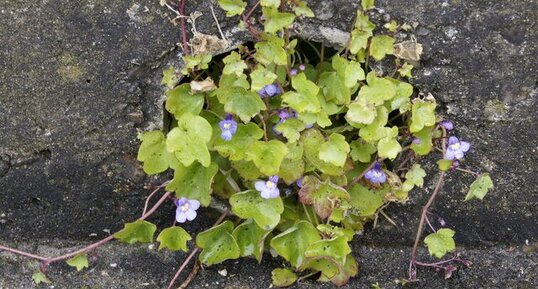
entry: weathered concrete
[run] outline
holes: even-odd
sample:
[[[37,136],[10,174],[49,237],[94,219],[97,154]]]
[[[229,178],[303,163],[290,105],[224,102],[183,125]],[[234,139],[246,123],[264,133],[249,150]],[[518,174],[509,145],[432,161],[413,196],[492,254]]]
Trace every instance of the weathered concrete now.
[[[162,69],[177,59],[178,28],[170,24],[171,13],[158,5],[158,1],[37,1],[0,0],[0,124],[0,195],[3,201],[0,211],[0,240],[20,246],[49,239],[57,239],[90,241],[89,233],[104,235],[103,229],[115,230],[121,227],[123,222],[138,217],[148,190],[142,187],[151,180],[144,176],[136,160],[137,130],[159,126],[161,118],[160,104],[162,93],[159,83]],[[536,1],[475,1],[377,0],[377,6],[385,9],[373,15],[380,21],[391,19],[419,24],[413,33],[426,50],[414,81],[420,90],[433,93],[439,101],[442,112],[456,122],[458,136],[473,143],[465,167],[491,172],[497,188],[482,202],[462,202],[471,179],[460,174],[451,174],[433,212],[442,216],[457,232],[457,241],[469,249],[470,257],[482,265],[465,271],[446,283],[435,277],[422,284],[423,288],[533,288],[537,280],[524,277],[527,269],[536,266],[536,254],[505,253],[502,248],[537,241],[536,210],[538,193],[535,172],[538,145],[536,128],[537,69],[538,9]],[[414,192],[408,205],[390,207],[388,212],[400,227],[394,228],[383,219],[373,232],[368,231],[363,242],[375,247],[371,254],[361,248],[359,255],[363,261],[362,276],[351,283],[361,287],[378,281],[389,289],[392,280],[403,276],[406,253],[397,253],[395,246],[409,247],[416,226],[418,213],[435,181],[431,177],[426,183],[426,189]],[[129,255],[128,264],[108,279],[100,277],[102,288],[138,288],[140,283],[163,284],[178,261],[165,254],[158,258],[155,252],[145,253],[140,249],[124,249],[114,253],[105,249],[110,258]],[[316,40],[339,42],[349,28],[359,1],[339,0],[335,1],[309,1],[319,19],[305,21],[297,26],[297,33]],[[229,277],[223,283],[237,289],[238,284],[251,284],[249,275],[260,281],[260,289],[268,286],[270,269],[277,261],[266,263],[257,270],[252,261],[225,264],[237,279]],[[6,277],[0,287],[19,288],[19,283],[28,285],[26,263],[8,262],[10,266],[1,266],[0,274]],[[188,1],[187,11],[203,11],[196,26],[200,32],[218,35],[207,2]],[[237,19],[227,20],[220,8],[214,6],[227,37],[236,42],[247,39],[247,34],[236,29]],[[51,276],[57,280],[57,288],[72,288],[80,274],[68,274],[63,277],[51,267]],[[219,281],[216,267],[205,270],[195,284],[199,287]],[[167,225],[171,212],[164,209],[152,220]],[[87,274],[93,278],[108,266],[106,262]],[[147,271],[134,263],[141,261],[153,269]],[[486,285],[478,282],[495,275]],[[196,222],[195,231],[204,227]],[[56,247],[64,242],[49,244]]]

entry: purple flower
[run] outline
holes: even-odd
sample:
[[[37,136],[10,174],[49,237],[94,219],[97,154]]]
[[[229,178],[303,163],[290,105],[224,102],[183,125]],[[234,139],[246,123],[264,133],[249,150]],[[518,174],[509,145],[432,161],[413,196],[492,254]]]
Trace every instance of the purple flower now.
[[[293,76],[297,75],[298,71],[298,70],[294,68],[290,70],[290,75]]]
[[[273,125],[273,131],[276,135],[280,135],[282,133],[276,129],[276,126],[279,124],[284,122],[288,119],[297,117],[297,112],[291,110],[291,112],[287,109],[279,109],[278,111],[278,115],[280,118],[280,119],[274,127]]]
[[[275,175],[270,177],[269,177],[268,181],[259,181],[255,182],[255,187],[257,191],[261,192],[261,197],[267,199],[275,198],[279,197],[280,193],[279,189],[278,189],[277,185],[279,178],[279,177]]]
[[[231,140],[233,135],[236,133],[237,129],[237,124],[238,123],[233,120],[232,115],[228,114],[226,117],[226,119],[219,122],[219,126],[221,130],[221,138],[227,141]]]
[[[413,144],[419,145],[420,143],[421,145],[421,141],[420,139],[416,137],[412,137],[411,139]]]
[[[304,187],[303,186],[303,181],[304,177],[302,177],[297,180],[296,181],[296,185],[300,188]]]
[[[282,92],[279,86],[275,84],[270,84],[265,86],[256,92],[263,98],[272,97],[281,93],[283,93]]]
[[[299,69],[302,71],[304,71],[306,68],[304,64],[300,64],[302,65],[299,65]]]
[[[177,207],[176,212],[176,221],[179,223],[185,223],[187,219],[188,220],[191,221],[195,219],[197,215],[196,211],[200,206],[200,202],[197,200],[188,200],[187,198],[183,197],[181,198],[176,200],[175,203]]]
[[[451,121],[447,120],[444,120],[440,122],[439,125],[443,127],[447,130],[449,131],[454,129],[454,125]]]
[[[459,141],[457,137],[453,136],[452,135],[449,139],[448,144],[445,155],[445,159],[451,160],[458,159],[458,160],[463,158],[464,157],[464,153],[468,151],[470,148],[470,143],[463,141]]]
[[[387,178],[385,173],[381,168],[380,164],[377,162],[375,162],[373,167],[365,173],[364,177],[372,183],[377,184],[385,183]]]

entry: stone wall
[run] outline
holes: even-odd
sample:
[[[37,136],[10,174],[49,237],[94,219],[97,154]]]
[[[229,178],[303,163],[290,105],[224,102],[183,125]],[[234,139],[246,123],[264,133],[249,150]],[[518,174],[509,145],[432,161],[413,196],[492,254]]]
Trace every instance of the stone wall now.
[[[92,233],[104,237],[103,229],[115,230],[139,215],[148,191],[147,184],[156,181],[144,175],[136,159],[138,131],[159,127],[162,120],[162,89],[159,84],[162,71],[167,65],[178,61],[179,28],[169,21],[175,16],[156,1],[49,0],[38,1],[0,0],[0,199],[0,241],[19,243],[58,239],[88,242]],[[462,202],[471,179],[460,174],[451,174],[433,210],[457,230],[457,242],[467,247],[520,246],[537,242],[538,220],[535,210],[538,200],[536,170],[538,141],[536,112],[537,86],[538,2],[531,0],[510,1],[410,0],[378,0],[375,5],[381,9],[379,19],[394,19],[415,25],[414,35],[426,50],[413,82],[421,91],[432,93],[440,103],[441,113],[456,123],[458,136],[473,143],[465,165],[491,173],[497,188],[482,202]],[[423,190],[413,192],[409,203],[404,206],[393,206],[387,211],[399,226],[395,228],[384,220],[360,242],[380,247],[410,246],[419,213],[436,179],[431,177]],[[318,17],[298,24],[297,33],[314,40],[337,44],[349,29],[359,1],[342,0],[328,1],[308,1]],[[248,34],[236,29],[237,19],[226,19],[215,1],[188,1],[187,10],[204,13],[196,22],[199,32],[219,35],[208,5],[212,2],[224,32],[234,43],[248,40]],[[168,212],[162,209],[162,222],[168,224]]]

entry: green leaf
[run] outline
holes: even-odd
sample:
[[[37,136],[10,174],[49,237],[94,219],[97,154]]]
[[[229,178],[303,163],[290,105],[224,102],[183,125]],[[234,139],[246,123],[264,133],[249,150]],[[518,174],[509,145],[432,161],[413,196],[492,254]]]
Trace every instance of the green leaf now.
[[[371,36],[372,36],[372,32],[364,31],[363,31],[359,29],[354,29],[351,34],[351,41],[349,47],[350,51],[352,54],[356,54],[362,49],[366,49],[368,46],[368,41]]]
[[[419,164],[414,164],[412,168],[406,173],[405,177],[406,179],[402,185],[402,190],[406,192],[408,192],[412,190],[414,186],[421,187],[423,186],[423,179],[426,175],[426,173],[421,167]]]
[[[205,101],[204,94],[191,94],[191,89],[189,84],[183,84],[173,89],[167,91],[165,94],[167,98],[165,108],[177,118],[181,117],[183,114],[188,113],[195,115],[197,115],[201,112],[203,105]]]
[[[453,238],[455,231],[446,228],[442,228],[435,233],[430,234],[423,240],[428,248],[429,254],[438,258],[442,258],[446,253],[451,252],[455,250],[455,243]]]
[[[371,155],[377,151],[377,149],[374,145],[367,143],[361,139],[360,140],[356,140],[351,142],[350,145],[351,151],[350,156],[352,157],[353,161],[358,161],[364,163],[369,163],[371,159]]]
[[[74,267],[78,270],[76,271],[80,271],[84,268],[89,268],[89,264],[88,259],[85,254],[79,254],[81,255],[76,255],[76,256],[67,260],[66,261],[66,262],[69,266]]]
[[[257,91],[264,87],[265,86],[273,83],[277,79],[277,75],[272,72],[268,70],[263,66],[262,65],[258,65],[254,71],[250,74],[251,82],[252,82],[251,86],[251,90],[253,91]]]
[[[178,125],[169,132],[166,140],[167,150],[174,152],[176,157],[184,166],[188,166],[197,160],[203,165],[207,167],[210,165],[210,155],[206,144],[211,140],[212,128],[210,124],[202,117],[189,114],[183,114],[178,120]]]
[[[410,127],[410,131],[413,133],[420,131],[425,127],[435,125],[436,121],[436,117],[435,112],[436,104],[437,103],[418,99],[413,102],[412,108],[412,114]]]
[[[278,174],[285,182],[286,184],[290,185],[298,179],[304,174],[304,162],[302,158],[303,156],[303,147],[297,143],[287,143],[288,149],[288,153],[284,159],[280,167]]]
[[[266,109],[265,104],[257,93],[252,91],[248,91],[241,87],[232,87],[227,89],[225,95],[223,94],[219,99],[220,103],[224,104],[224,109],[226,113],[230,113],[238,116],[242,121],[246,123],[261,111]]]
[[[452,160],[442,159],[437,161],[438,166],[441,171],[448,171],[452,166],[453,162]]]
[[[354,208],[359,210],[360,216],[367,217],[372,216],[376,213],[377,209],[381,207],[384,203],[385,190],[372,191],[358,184],[356,184],[348,190],[349,194],[351,197],[349,204]]]
[[[306,1],[303,1],[299,0],[295,2],[295,6],[293,6],[293,10],[294,12],[297,16],[310,17],[315,17],[315,16],[313,12],[307,5]]]
[[[330,216],[336,204],[343,200],[349,200],[350,196],[346,190],[341,187],[334,184],[329,180],[322,182],[315,176],[308,175],[303,178],[303,186],[299,192],[299,199],[301,203],[313,206],[317,214],[323,219],[325,219]]]
[[[319,158],[319,151],[320,147],[325,141],[324,137],[319,130],[313,129],[309,129],[302,132],[300,142],[302,144],[304,151],[304,155],[308,165],[312,165],[323,173],[334,176],[342,175],[344,171],[343,172],[343,168],[339,167],[327,162],[323,161]]]
[[[161,131],[150,131],[148,132],[144,132],[141,137],[142,142],[139,148],[137,159],[140,161],[144,162],[143,167],[144,172],[150,175],[160,173],[166,170],[170,167],[174,168],[178,166],[179,162],[172,152],[167,152],[165,136]]]
[[[279,196],[278,198],[266,199],[262,198],[259,192],[254,190],[249,190],[241,193],[237,193],[231,196],[229,201],[233,212],[239,217],[245,219],[252,218],[261,229],[268,230],[272,229],[280,222],[280,215],[284,209],[282,200]]]
[[[222,155],[229,158],[231,161],[241,160],[245,158],[247,150],[249,150],[250,145],[262,138],[264,134],[263,130],[256,125],[257,124],[251,122],[245,125],[241,124],[238,124],[237,131],[230,141],[226,141],[219,137],[214,144],[214,149],[218,151]]]
[[[280,0],[261,0],[260,3],[263,7],[271,7],[278,8],[280,6],[281,2]]]
[[[253,161],[257,168],[264,174],[268,176],[274,175],[278,173],[281,163],[288,151],[286,145],[280,141],[276,140],[272,140],[268,142],[258,141],[252,144],[249,150],[246,154],[247,156],[247,160]]]
[[[232,161],[232,167],[238,172],[241,177],[242,178],[248,180],[255,180],[262,176],[262,174],[253,162],[251,161],[239,160],[241,161]]]
[[[173,226],[165,229],[161,231],[157,238],[157,241],[160,242],[159,250],[166,248],[172,251],[176,251],[181,250],[187,253],[187,241],[192,240],[192,237],[182,228],[177,226]]]
[[[227,88],[234,87],[241,87],[247,90],[250,88],[250,85],[245,74],[243,74],[238,77],[234,74],[226,75],[222,74],[219,81],[219,87],[213,93],[217,95],[218,96],[220,95],[219,99],[223,98],[222,95],[226,95],[227,91]]]
[[[243,70],[247,68],[248,67],[246,63],[241,59],[241,55],[238,53],[234,51],[233,50],[230,54],[223,59],[223,62],[225,65],[222,72],[224,75],[234,74],[239,77],[242,73],[243,75]]]
[[[421,130],[413,134],[418,139],[419,143],[417,144],[413,142],[410,147],[416,154],[421,155],[425,155],[429,154],[432,149],[432,135],[433,127],[429,126],[425,127]]]
[[[270,245],[276,252],[286,260],[290,262],[292,266],[297,267],[301,266],[305,260],[304,253],[308,246],[317,241],[321,240],[319,233],[315,227],[311,223],[304,221],[300,221],[287,230],[276,236],[271,240]]]
[[[298,92],[289,91],[282,95],[283,102],[287,104],[298,112],[301,113],[318,113],[321,109],[321,105],[317,96],[319,91],[319,87],[314,83],[306,78],[306,76],[304,73],[300,73],[292,78],[292,87]]]
[[[273,35],[265,35],[265,41],[260,41],[255,44],[256,52],[254,58],[259,62],[266,66],[272,63],[279,65],[287,65],[287,56],[286,51],[284,48],[285,42],[284,40]]]
[[[32,279],[35,284],[38,285],[42,283],[51,284],[53,283],[44,273],[38,270],[32,275]]]
[[[166,186],[166,190],[175,192],[176,198],[185,197],[188,199],[196,199],[204,206],[208,206],[211,201],[211,186],[214,177],[218,171],[218,164],[212,163],[207,168],[195,161],[191,166],[176,169],[174,173],[174,177],[170,183]]]
[[[272,271],[271,276],[272,274],[272,284],[277,287],[285,287],[289,286],[293,284],[297,281],[298,277],[291,269],[285,268],[277,268]]]
[[[370,54],[374,59],[379,61],[380,60],[384,58],[387,54],[393,54],[394,52],[394,38],[390,36],[384,35],[380,35],[382,36],[374,36],[371,41],[370,46]]]
[[[319,84],[327,101],[334,101],[337,105],[348,104],[351,100],[350,95],[351,95],[350,90],[345,84],[344,79],[339,77],[336,72],[323,72],[320,77]]]
[[[383,106],[376,107],[376,119],[370,124],[364,127],[359,130],[359,136],[367,142],[372,143],[382,138],[387,136],[389,128],[385,127],[387,123],[388,119],[388,113],[387,109]]]
[[[332,164],[339,167],[343,167],[346,162],[348,153],[350,152],[350,146],[346,141],[344,136],[340,134],[334,133],[330,135],[329,140],[321,145],[319,149],[319,159]]]
[[[412,76],[412,69],[414,68],[413,65],[406,63],[398,70],[400,76],[405,77],[411,78]]]
[[[274,34],[283,29],[286,28],[292,24],[295,18],[295,15],[291,13],[279,12],[277,8],[262,7],[262,13],[265,18],[264,27],[264,31],[267,33]]]
[[[175,67],[170,66],[169,68],[163,71],[163,77],[161,81],[161,85],[164,85],[171,89],[172,88],[179,82],[179,78],[175,69],[173,68]]]
[[[470,189],[465,198],[465,202],[466,201],[473,199],[478,199],[482,200],[486,194],[487,194],[488,190],[493,189],[494,186],[492,181],[491,178],[488,173],[485,173],[481,175],[471,184]]]
[[[351,124],[372,124],[375,119],[377,114],[375,106],[366,102],[366,101],[357,100],[348,106],[348,110],[344,118]]]
[[[264,243],[265,239],[271,231],[265,230],[259,227],[252,219],[249,219],[244,222],[235,228],[232,234],[236,241],[240,249],[241,255],[243,257],[250,256],[254,256],[258,262],[261,262],[264,248]]]
[[[189,70],[200,70],[207,69],[209,64],[212,59],[212,55],[210,54],[198,54],[194,55],[183,55],[182,59],[184,60],[185,66],[182,70],[181,73],[185,75],[189,74]]]
[[[275,130],[282,133],[282,135],[288,139],[288,142],[293,143],[297,141],[300,137],[300,132],[304,130],[306,126],[304,122],[296,118],[290,118],[278,124],[274,127]]]
[[[202,250],[199,256],[199,261],[208,266],[222,262],[226,260],[239,258],[241,252],[235,239],[232,235],[233,227],[233,223],[230,221],[226,221],[221,224],[198,234],[196,238],[196,245]]]
[[[360,88],[358,97],[363,100],[376,106],[383,105],[384,101],[389,100],[396,96],[396,90],[397,88],[395,84],[389,80],[384,78],[378,78],[373,71],[368,74],[367,79],[368,85],[365,85]]]
[[[373,9],[375,7],[374,4],[375,0],[361,0],[361,5],[362,9],[366,11],[367,10]]]
[[[362,68],[360,63],[355,61],[350,61],[346,68],[345,69],[345,78],[344,82],[346,87],[351,88],[358,84],[356,83],[361,80],[365,80],[365,73],[363,69]]]
[[[336,260],[339,263],[344,265],[346,257],[351,252],[351,248],[349,246],[347,238],[342,236],[331,239],[327,239],[318,241],[310,245],[305,252],[305,257],[310,258],[315,258],[324,257]]]
[[[358,265],[354,257],[351,254],[346,257],[346,261],[343,267],[336,276],[332,277],[330,281],[337,286],[342,286],[348,283],[349,279],[354,276],[358,275]]]
[[[148,243],[153,242],[153,236],[157,228],[156,225],[153,224],[144,220],[137,220],[137,221],[125,224],[124,229],[114,234],[113,237],[124,243],[131,244],[138,242],[144,243]]]
[[[385,137],[381,139],[380,138],[378,145],[378,153],[379,157],[386,158],[390,158],[388,159],[394,160],[402,150],[402,148],[398,141],[395,138],[391,137]]]
[[[373,30],[376,28],[375,24],[370,21],[368,15],[365,14],[365,12],[359,11],[357,11],[357,16],[354,24],[355,28],[361,31],[369,32],[371,36]]]
[[[247,5],[247,3],[241,0],[218,0],[218,2],[220,6],[223,10],[227,11],[226,16],[229,17],[242,14],[244,10]]]

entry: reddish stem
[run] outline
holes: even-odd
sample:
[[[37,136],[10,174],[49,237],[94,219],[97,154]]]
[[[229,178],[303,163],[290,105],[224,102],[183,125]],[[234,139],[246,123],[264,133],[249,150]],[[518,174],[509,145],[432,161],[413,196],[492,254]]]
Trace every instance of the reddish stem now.
[[[170,282],[167,288],[167,289],[171,289],[173,286],[175,282],[181,273],[188,264],[193,257],[198,253],[199,249],[197,246],[188,256],[184,261]],[[213,227],[216,226],[222,222],[229,212],[225,210],[213,225]]]
[[[29,253],[12,248],[0,245],[0,250],[8,251],[9,252],[28,257],[42,261],[42,268],[46,269],[46,267],[52,263],[59,261],[68,259],[80,254],[82,254],[92,250],[106,243],[115,237],[111,235],[95,243],[89,245],[79,250],[59,256],[55,257],[45,257]],[[162,204],[168,197],[172,193],[166,192],[152,208],[145,214],[138,219],[144,220],[155,212]]]
[[[185,8],[186,0],[180,0],[179,7],[179,11],[181,19],[181,26],[182,44],[183,52],[185,55],[189,54],[189,48],[187,42],[186,22]]]

